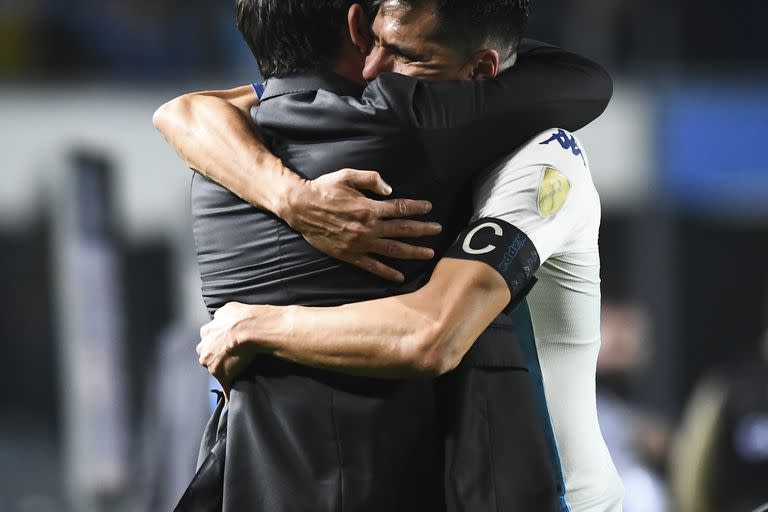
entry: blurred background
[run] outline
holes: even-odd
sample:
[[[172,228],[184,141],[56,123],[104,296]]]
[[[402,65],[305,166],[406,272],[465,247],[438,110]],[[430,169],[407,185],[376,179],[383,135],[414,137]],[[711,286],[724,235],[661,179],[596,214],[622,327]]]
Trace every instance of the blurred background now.
[[[157,106],[185,91],[233,87],[259,79],[255,64],[235,27],[232,2],[189,0],[5,0],[0,3],[0,252],[2,380],[0,387],[0,512],[45,511],[170,510],[194,470],[197,444],[208,412],[207,375],[196,363],[197,328],[207,319],[199,295],[189,224],[189,172],[152,128],[151,117]],[[604,207],[602,234],[604,348],[598,365],[599,409],[604,433],[627,489],[626,512],[752,511],[768,501],[768,162],[764,155],[768,131],[768,46],[763,37],[768,4],[758,0],[737,0],[726,5],[714,0],[534,0],[531,35],[586,55],[606,65],[616,80],[616,95],[606,115],[579,135],[588,148]],[[164,402],[168,394],[186,398]]]

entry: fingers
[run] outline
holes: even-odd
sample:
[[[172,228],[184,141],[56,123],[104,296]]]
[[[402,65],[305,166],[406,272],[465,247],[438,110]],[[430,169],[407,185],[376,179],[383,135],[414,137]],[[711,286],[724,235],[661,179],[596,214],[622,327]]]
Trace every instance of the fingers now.
[[[361,190],[368,190],[382,196],[389,196],[392,192],[392,188],[383,180],[378,172],[372,171],[364,171],[348,169],[343,171],[345,182],[354,188]]]
[[[432,222],[425,222],[405,220],[390,220],[380,222],[376,228],[376,234],[381,238],[418,238],[439,235],[442,231],[442,225]]]
[[[362,256],[348,262],[370,273],[391,281],[400,283],[404,282],[405,278],[403,274],[393,268],[392,268],[369,256]]]
[[[421,247],[407,244],[394,240],[378,240],[374,242],[371,252],[391,258],[406,260],[430,260],[434,258],[435,254],[433,249],[425,247]]]
[[[370,200],[371,205],[371,209],[376,217],[381,218],[398,218],[424,215],[428,213],[432,210],[432,204],[428,201],[404,199],[393,199],[395,200],[377,201]]]

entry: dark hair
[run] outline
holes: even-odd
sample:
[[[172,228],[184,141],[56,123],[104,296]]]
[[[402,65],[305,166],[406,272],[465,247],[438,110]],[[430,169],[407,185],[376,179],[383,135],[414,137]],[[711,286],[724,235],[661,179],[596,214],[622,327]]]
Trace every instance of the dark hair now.
[[[338,55],[346,28],[348,9],[355,4],[360,4],[371,13],[378,7],[378,1],[372,0],[236,0],[236,10],[237,26],[257,60],[263,78],[278,76],[317,69]]]
[[[399,4],[405,4],[414,8],[427,7],[434,7],[438,16],[438,26],[431,37],[450,45],[468,54],[472,54],[481,49],[493,48],[500,52],[502,63],[516,52],[528,24],[531,0],[399,0]]]

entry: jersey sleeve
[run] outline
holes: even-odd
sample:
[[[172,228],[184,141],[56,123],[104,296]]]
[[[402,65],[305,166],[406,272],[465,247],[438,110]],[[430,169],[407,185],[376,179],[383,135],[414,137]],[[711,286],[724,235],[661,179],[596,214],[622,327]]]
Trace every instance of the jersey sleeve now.
[[[535,283],[534,272],[553,255],[578,250],[591,251],[596,249],[600,217],[599,198],[592,182],[587,158],[578,141],[572,134],[560,128],[541,133],[520,150],[497,166],[481,179],[476,191],[476,211],[474,220],[446,253],[446,257],[484,262],[499,272],[508,284],[514,303],[522,299]]]
[[[530,239],[537,252],[542,264],[552,256],[569,251],[596,249],[597,237],[590,234],[599,226],[600,209],[598,196],[593,184],[587,157],[576,137],[563,129],[553,129],[537,136],[517,153],[495,168],[480,181],[476,190],[475,202],[476,206],[475,218],[498,218],[517,228]],[[585,236],[585,231],[590,231],[589,236]]]

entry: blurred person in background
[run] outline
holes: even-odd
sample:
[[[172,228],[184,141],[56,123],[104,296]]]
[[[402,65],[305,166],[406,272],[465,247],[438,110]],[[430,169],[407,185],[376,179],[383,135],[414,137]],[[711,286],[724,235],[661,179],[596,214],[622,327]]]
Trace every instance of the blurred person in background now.
[[[764,322],[767,327],[750,354],[711,373],[700,381],[688,403],[675,443],[671,461],[671,476],[674,500],[679,512],[723,512],[764,511],[768,505],[768,299],[764,308]]]
[[[197,359],[190,356],[189,343],[199,335],[199,326],[206,321],[207,314],[199,295],[199,272],[186,244],[179,244],[177,266],[185,301],[175,321],[164,330],[157,341],[149,380],[145,386],[144,419],[140,442],[142,447],[131,502],[131,512],[168,511],[173,509],[194,475],[198,455],[200,436],[210,416],[211,401],[206,393],[210,385],[209,376],[200,370]],[[173,401],[167,400],[168,395],[175,397]]]
[[[146,391],[144,418],[140,441],[142,448],[131,500],[133,512],[160,511],[171,511],[193,475],[198,453],[196,447],[210,414],[209,403],[204,394],[209,383],[206,374],[199,372],[197,361],[189,354],[189,340],[195,338],[198,323],[179,321],[167,329],[157,340],[157,354],[153,355],[154,361]],[[167,396],[173,396],[176,400],[168,401]],[[164,393],[158,394],[156,389],[163,389]]]
[[[576,73],[568,73],[559,79],[554,77],[544,80],[544,76],[555,70],[548,69],[543,60],[536,68],[542,79],[534,79],[533,76],[524,81],[518,74],[527,68],[529,54],[532,59],[539,53],[534,50],[521,50],[519,70],[499,79],[499,82],[484,84],[482,81],[447,84],[435,88],[398,75],[385,75],[387,79],[370,85],[361,107],[352,98],[345,98],[340,102],[324,91],[317,92],[318,87],[341,93],[360,94],[363,85],[353,85],[362,82],[358,77],[341,87],[339,77],[316,76],[311,72],[303,76],[286,76],[276,73],[274,68],[263,66],[273,58],[253,35],[269,36],[263,29],[252,34],[248,31],[256,29],[242,23],[246,37],[257,55],[261,57],[262,70],[268,80],[255,118],[266,137],[289,164],[292,161],[311,177],[318,173],[313,168],[320,164],[325,173],[333,164],[325,161],[328,156],[319,150],[324,147],[317,144],[324,139],[323,130],[330,130],[330,141],[338,141],[345,145],[338,148],[350,161],[361,163],[364,156],[366,166],[374,164],[374,168],[382,169],[398,190],[408,196],[417,194],[417,190],[434,199],[433,218],[449,220],[452,224],[437,242],[445,249],[460,228],[455,219],[451,221],[449,213],[456,213],[458,197],[452,195],[460,191],[456,187],[472,177],[472,173],[489,165],[498,158],[494,154],[502,155],[536,133],[536,129],[519,139],[517,132],[530,130],[534,125],[546,122],[546,126],[564,123],[564,118],[544,120],[549,108],[529,119],[527,109],[534,110],[527,102],[535,106],[537,103],[528,97],[536,89],[536,94],[542,97],[538,103],[548,103],[564,92],[565,98],[560,98],[565,104],[575,91],[583,89],[583,81],[594,75],[593,66],[554,49],[539,50],[550,56],[546,60],[554,64],[564,57],[572,63],[564,67]],[[514,33],[507,35],[510,25],[504,25],[501,34],[492,39],[491,44],[503,42],[498,51],[476,50],[484,46],[469,46],[467,49],[459,37],[459,43],[446,43],[447,28],[440,27],[433,13],[453,12],[450,19],[452,24],[461,24],[467,21],[456,14],[462,11],[476,16],[483,21],[479,25],[501,26],[502,17],[491,20],[489,13],[505,13],[505,8],[516,13],[523,9],[514,2],[500,2],[488,7],[469,2],[464,5],[447,3],[438,10],[431,3],[385,2],[374,26],[374,37],[378,40],[363,74],[371,79],[381,71],[399,71],[430,78],[489,78],[515,60],[514,48],[505,38],[518,38]],[[547,454],[541,453],[538,459],[527,460],[529,450],[543,447],[543,440],[513,429],[504,429],[508,424],[498,425],[504,433],[493,448],[461,439],[462,432],[451,432],[460,438],[455,442],[461,446],[456,449],[468,452],[461,455],[468,459],[459,459],[457,464],[449,458],[449,478],[456,478],[457,482],[449,481],[460,500],[468,495],[482,504],[482,508],[465,503],[466,509],[481,510],[496,500],[503,500],[497,506],[514,507],[509,497],[529,495],[521,509],[549,510],[560,509],[565,489],[556,485],[555,478],[551,475],[542,481],[533,475],[549,465]],[[231,105],[219,105],[219,114],[223,113],[225,121],[217,116],[210,117],[215,125],[203,125],[202,129],[194,123],[199,112],[193,108],[182,109],[182,123],[178,119],[173,124],[161,119],[169,113],[160,112],[157,121],[160,128],[177,148],[181,145],[180,152],[194,168],[230,184],[230,187],[243,198],[256,194],[253,183],[265,170],[251,171],[254,161],[264,166],[266,163],[282,171],[282,163],[270,162],[257,152],[251,152],[258,140],[246,137],[252,132],[250,121],[243,122],[242,117],[249,114],[250,107],[258,99],[250,87],[223,93],[209,93],[187,98],[188,103],[197,98],[197,103],[211,103],[211,98],[232,101]],[[287,364],[275,364],[272,360],[260,358],[259,364],[235,382],[226,419],[227,451],[217,451],[214,447],[214,463],[216,457],[225,457],[225,496],[234,496],[224,502],[236,506],[232,500],[239,500],[245,507],[247,503],[263,502],[265,493],[257,490],[268,484],[276,470],[290,467],[292,455],[283,451],[287,443],[273,438],[269,450],[280,457],[263,455],[268,452],[260,448],[260,460],[252,460],[258,448],[248,449],[249,444],[261,445],[256,436],[275,429],[268,428],[269,416],[275,414],[275,410],[259,412],[258,418],[246,419],[246,409],[259,409],[258,404],[248,397],[258,388],[262,394],[274,385],[269,383],[271,370],[265,361],[280,370],[280,376],[286,373],[296,375],[323,375]],[[207,261],[221,262],[227,259],[219,257],[222,252],[235,250],[238,253],[246,249],[241,242],[228,243],[229,233],[234,227],[237,239],[257,240],[272,252],[277,244],[258,229],[249,236],[247,226],[258,228],[256,211],[227,194],[222,196],[221,188],[201,184],[198,191],[209,190],[208,196],[197,195],[196,203],[204,207],[198,211],[196,221],[198,248],[202,259],[204,290],[212,312],[219,308],[222,300],[230,300],[239,295],[253,297],[250,302],[286,302],[283,296],[275,296],[271,301],[264,294],[270,293],[269,282],[258,286],[264,288],[256,294],[248,290],[232,291],[222,288],[215,281],[227,280],[229,288],[236,285],[237,280],[242,281],[242,286],[253,287],[253,276],[243,275],[235,280],[230,275],[205,271],[210,265]],[[374,279],[350,268],[338,266],[338,263],[321,258],[316,263],[323,263],[312,272],[313,276],[302,270],[302,275],[294,276],[291,267],[286,267],[289,274],[282,279],[281,288],[289,287],[299,302],[319,305],[333,305],[334,302],[347,302],[354,298],[388,295],[397,289],[393,285]],[[377,165],[374,157],[380,144],[375,135],[378,131],[371,127],[378,116],[386,115],[390,108],[397,113],[402,109],[407,115],[394,119],[395,140],[412,131],[418,137],[422,130],[425,136],[421,144],[425,145],[430,157],[425,163],[418,150],[401,141],[396,148],[388,145],[385,158]],[[548,132],[544,142],[535,142],[536,147],[545,146],[564,158],[570,157],[581,168],[587,164],[575,139],[563,131],[554,130],[555,136]],[[504,396],[496,396],[496,388],[486,399],[498,399],[504,402],[493,414],[511,418],[507,413],[520,412],[521,408],[532,406],[532,394],[519,393],[524,388],[516,385],[503,390]],[[504,340],[499,339],[495,344],[498,348],[489,349],[488,360],[503,358],[490,364],[506,371],[497,371],[496,374],[512,377],[516,381],[528,382],[525,373],[519,371],[522,366],[510,365],[518,369],[512,370],[506,356],[493,355],[494,351],[503,350],[505,344],[511,347],[508,350],[514,350],[512,329],[503,328]],[[398,458],[405,454],[410,458],[409,472],[414,470],[413,464],[423,464],[424,450],[432,443],[428,440],[419,441],[423,445],[418,450],[401,439],[392,437],[397,442],[397,448],[389,449],[385,462],[393,457]],[[292,240],[300,244],[295,246],[296,254],[289,255],[294,258],[308,250],[298,234],[279,227],[281,243],[287,250],[294,246]],[[382,424],[385,419],[387,424],[406,418],[396,418],[403,412],[391,407],[395,395],[391,395],[390,406],[378,418],[376,427],[370,433],[376,437],[388,428]],[[342,395],[344,403],[354,397],[350,393],[364,391],[372,384],[358,379],[350,380],[339,376],[325,377],[330,382],[349,382],[349,389]],[[309,485],[287,496],[286,506],[298,507],[297,500],[323,500],[309,493]],[[361,480],[367,472],[364,465],[356,471],[354,482],[346,484],[344,494],[352,496],[366,491],[368,483],[357,490],[355,482],[362,484]],[[434,264],[423,264],[417,273],[409,272],[412,281],[402,291],[415,286],[416,283],[423,282]],[[412,485],[404,469],[394,465],[390,459],[388,471],[395,471],[401,492],[411,492],[402,488],[404,485]],[[415,187],[433,165],[435,178],[443,183],[439,190],[433,186]],[[210,236],[206,235],[204,229],[205,214],[211,219],[217,211],[229,228],[219,222],[207,227],[219,225]],[[582,116],[577,101],[562,110],[556,109],[557,114],[570,118]],[[368,30],[366,26],[351,25],[352,43],[365,38]],[[418,415],[410,415],[407,421],[416,427],[421,420],[420,416],[429,415],[431,406],[427,400]],[[240,160],[243,164],[232,169],[233,174],[223,176],[212,162],[224,162],[224,168],[232,168],[232,162]],[[455,167],[466,167],[469,175],[452,184],[449,181]],[[295,389],[291,401],[298,399],[301,392],[322,407],[322,400],[310,389],[297,393]],[[528,408],[526,414],[520,414],[520,423],[539,424],[535,413]],[[308,146],[304,149],[299,129],[304,121],[302,115],[315,114],[305,120],[311,124],[305,128]],[[480,390],[474,391],[471,387],[461,391],[470,395],[481,391],[483,384],[490,384],[480,376],[469,380],[475,382]],[[265,428],[250,428],[246,433],[253,438],[250,442],[240,434],[242,427],[238,426],[246,420],[245,425],[267,425]],[[302,481],[298,476],[281,478],[280,486],[285,489]],[[226,218],[220,214],[227,211],[221,207],[220,200],[210,201],[214,198],[224,198],[234,206]],[[387,478],[377,478],[372,492],[380,493],[388,486]],[[343,114],[343,117],[321,121],[329,115],[318,109],[322,106]],[[431,492],[430,484],[422,479],[419,483],[421,500]],[[514,85],[521,95],[518,97],[510,93],[503,99],[497,94]],[[472,406],[474,399],[467,397],[467,406],[459,414],[478,414]],[[399,506],[402,507],[424,507],[416,503],[414,493]],[[496,474],[497,466],[517,465],[506,477],[505,473]],[[510,116],[510,104],[523,115],[515,124]],[[367,510],[388,505],[380,498],[367,504]],[[370,44],[359,45],[355,59],[365,55]],[[310,167],[300,156],[306,151],[316,160]],[[350,9],[350,21],[354,21],[360,13],[358,4]],[[403,176],[403,170],[420,162],[426,169],[415,169]],[[335,68],[342,76],[350,76],[352,68]],[[274,495],[280,490],[273,487],[267,491],[283,504],[283,498]],[[400,162],[396,168],[389,159],[397,155],[397,159],[405,158],[406,162]],[[488,36],[471,35],[478,38],[478,44],[487,44]],[[311,457],[313,446],[303,450],[302,458]],[[281,200],[282,194],[266,195],[272,202]],[[380,380],[376,386],[390,389],[393,385]],[[280,128],[290,134],[287,141],[280,141],[285,136],[276,130]],[[399,244],[388,244],[398,250],[384,254],[398,256]],[[286,399],[275,396],[270,403],[278,405]],[[514,409],[507,405],[511,396],[517,397]],[[281,178],[279,171],[276,180],[269,185],[274,189],[280,189],[276,184]],[[397,494],[388,493],[387,502],[399,499]],[[319,279],[324,276],[335,277],[324,285]],[[356,286],[362,289],[355,292],[348,278],[353,277]],[[248,252],[248,258],[260,257],[252,248]],[[512,147],[492,149],[490,147],[498,143]],[[360,264],[359,258],[350,261],[371,270],[368,264]],[[453,54],[457,45],[467,54]],[[241,269],[255,268],[253,264],[237,265]],[[436,467],[432,476],[439,478],[442,471]],[[458,204],[468,204],[472,199],[467,196]],[[242,489],[242,482],[248,480],[250,489]],[[236,222],[242,212],[250,217]],[[368,426],[368,421],[358,416],[357,421]],[[249,19],[247,13],[241,13],[241,21]],[[345,444],[352,448],[355,442],[348,439]],[[361,126],[349,127],[350,119]],[[370,126],[357,137],[358,129]],[[264,258],[258,258],[260,267],[266,263]],[[397,99],[405,92],[404,104]],[[248,494],[256,490],[255,498],[248,498]],[[345,180],[350,180],[350,172],[343,174]],[[194,500],[183,502],[189,506],[194,506]],[[467,425],[469,429],[475,429],[480,424]],[[496,492],[487,487],[502,486]],[[207,183],[195,177],[196,184]],[[576,86],[571,80],[576,79],[582,85]],[[315,279],[318,290],[311,290]],[[190,158],[190,152],[198,155],[199,158]],[[459,222],[466,223],[470,213]],[[485,461],[486,456],[499,462]],[[169,129],[179,126],[175,134]],[[475,458],[473,461],[468,453],[471,450]],[[276,220],[268,218],[271,227]],[[577,215],[564,217],[577,220]],[[558,92],[546,90],[554,86]],[[425,110],[420,102],[428,102]],[[358,140],[365,144],[358,149]],[[289,112],[291,118],[281,119]],[[491,455],[490,451],[505,449]],[[322,296],[313,298],[319,290]],[[223,382],[229,392],[229,382]],[[237,114],[233,119],[232,106]],[[414,115],[410,113],[414,108],[418,112]],[[222,138],[222,131],[230,135]],[[577,125],[582,125],[584,120],[578,120]],[[325,270],[326,262],[332,266]],[[436,92],[443,91],[443,95],[436,95]],[[251,8],[243,3],[243,9]],[[266,4],[260,8],[271,8]],[[250,202],[258,204],[258,199]],[[343,160],[340,163],[351,165]],[[558,208],[553,206],[552,213]],[[587,100],[587,106],[593,101]],[[365,435],[364,431],[356,435]]]
[[[636,378],[650,359],[648,338],[649,332],[647,315],[641,307],[625,303],[607,302],[602,306],[601,323],[602,346],[597,363],[597,410],[604,437],[625,487],[624,512],[664,512],[668,510],[667,493],[664,482],[656,470],[654,462],[666,460],[666,428],[664,424],[635,405],[631,397]]]

